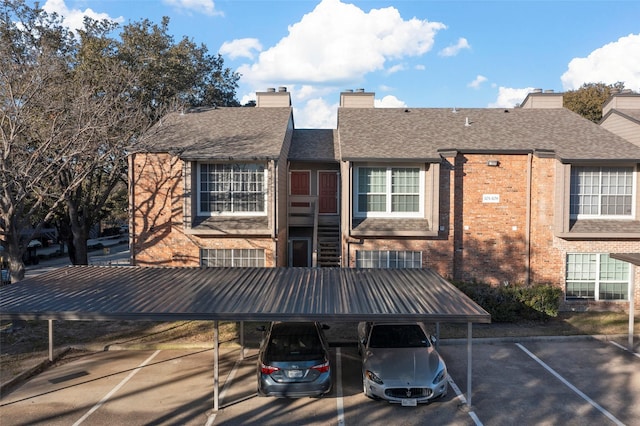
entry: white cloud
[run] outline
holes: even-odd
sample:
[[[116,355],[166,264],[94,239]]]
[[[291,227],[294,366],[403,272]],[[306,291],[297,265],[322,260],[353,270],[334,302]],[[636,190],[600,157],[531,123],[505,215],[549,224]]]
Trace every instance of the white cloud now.
[[[353,5],[344,3],[338,0],[323,0],[313,11],[303,16],[299,22],[289,26],[287,35],[274,46],[260,53],[258,61],[252,64],[246,64],[238,68],[238,72],[242,74],[244,82],[259,87],[270,81],[312,82],[326,84],[341,84],[361,80],[366,73],[383,70],[387,60],[422,55],[432,49],[436,32],[446,28],[445,24],[414,18],[405,21],[394,7],[371,10],[367,13]]]
[[[414,69],[417,70],[421,71],[426,70],[426,66],[422,64],[419,64],[415,66]]]
[[[102,20],[108,20],[120,23],[124,22],[124,18],[122,16],[115,18],[111,17],[106,13],[98,13],[89,8],[85,9],[84,11],[79,9],[69,9],[66,5],[64,0],[47,0],[42,7],[43,10],[48,13],[56,13],[63,18],[63,24],[67,27],[72,30],[80,29],[84,27],[84,17],[86,16],[99,21]]]
[[[224,42],[220,48],[218,53],[228,56],[231,60],[243,57],[250,59],[254,59],[254,51],[259,53],[262,49],[262,46],[258,39],[252,38],[245,38],[243,39],[238,39],[228,42]]]
[[[585,58],[574,58],[569,62],[568,69],[561,77],[564,90],[573,90],[579,88],[585,83],[599,83],[612,84],[620,81],[625,83],[625,87],[635,90],[640,89],[640,34],[630,34],[593,51]]]
[[[443,56],[447,57],[452,56],[456,56],[461,50],[466,49],[470,49],[471,47],[468,42],[466,38],[459,38],[458,42],[454,45],[449,46],[441,50],[438,54],[439,56]]]
[[[478,75],[474,80],[467,85],[467,86],[475,89],[479,89],[482,83],[483,83],[489,80],[484,76],[480,75]]]
[[[513,88],[499,87],[498,96],[496,102],[488,104],[488,108],[511,108],[522,103],[526,97],[534,88]]]
[[[314,9],[288,28],[288,35],[266,50],[261,52],[255,61],[241,65],[236,71],[242,75],[242,84],[259,91],[270,87],[287,86],[291,93],[297,128],[336,128],[337,105],[324,100],[349,87],[359,87],[366,79],[367,74],[375,72],[396,73],[408,69],[405,59],[422,56],[433,48],[435,36],[441,30],[446,29],[445,24],[415,18],[403,19],[397,9],[390,7],[364,11],[354,5],[337,0],[322,0]],[[401,104],[398,100],[393,97],[383,99],[383,103]],[[400,63],[405,61],[404,65],[389,66],[389,61]],[[294,89],[298,84],[304,84],[299,90]],[[253,47],[256,52],[261,49]]]
[[[386,72],[388,75],[396,73],[402,71],[406,69],[404,65],[402,64],[398,64],[389,68]]]
[[[405,102],[400,100],[392,95],[388,95],[380,99],[375,99],[374,104],[376,108],[401,108],[407,106]]]
[[[163,0],[163,4],[164,3],[177,9],[182,11],[189,12],[193,12],[202,13],[211,16],[219,16],[224,14],[222,12],[215,9],[215,4],[213,0]]]
[[[294,113],[295,127],[299,129],[302,128],[306,129],[307,128],[319,129],[326,128],[335,129],[337,126],[337,112],[338,104],[330,105],[322,98],[315,98],[307,101],[301,109],[294,107]]]

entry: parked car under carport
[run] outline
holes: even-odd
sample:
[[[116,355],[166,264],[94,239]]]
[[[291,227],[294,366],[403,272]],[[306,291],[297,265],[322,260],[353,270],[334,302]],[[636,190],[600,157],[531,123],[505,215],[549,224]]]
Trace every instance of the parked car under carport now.
[[[282,268],[166,268],[71,266],[61,268],[0,288],[0,319],[12,320],[19,319],[50,320],[49,353],[52,358],[53,320],[150,320],[154,321],[203,320],[214,321],[214,410],[219,409],[219,341],[218,324],[219,320],[234,321],[382,321],[405,322],[410,321],[468,323],[467,351],[468,355],[467,404],[471,406],[471,359],[472,323],[489,323],[491,319],[489,314],[450,283],[431,269]]]

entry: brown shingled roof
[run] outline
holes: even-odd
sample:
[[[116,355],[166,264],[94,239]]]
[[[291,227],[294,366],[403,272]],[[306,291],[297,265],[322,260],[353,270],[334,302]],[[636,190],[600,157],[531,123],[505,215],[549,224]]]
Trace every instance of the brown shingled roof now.
[[[432,108],[394,108],[390,109],[340,108],[338,116],[342,158],[348,160],[426,160],[439,158],[439,152],[454,150],[464,152],[532,152],[536,150],[551,151],[562,161],[614,160],[621,161],[637,161],[640,157],[640,148],[620,137],[566,109],[458,109],[455,113],[452,109]]]
[[[241,160],[278,158],[291,125],[292,108],[272,108],[226,107],[224,108],[196,109],[183,114],[178,112],[167,115],[145,135],[141,143],[135,146],[134,151],[161,152],[170,152],[178,154],[182,159],[232,159]]]
[[[289,153],[289,160],[296,161],[337,161],[340,157],[337,130],[329,129],[295,129],[293,133],[292,143]]]

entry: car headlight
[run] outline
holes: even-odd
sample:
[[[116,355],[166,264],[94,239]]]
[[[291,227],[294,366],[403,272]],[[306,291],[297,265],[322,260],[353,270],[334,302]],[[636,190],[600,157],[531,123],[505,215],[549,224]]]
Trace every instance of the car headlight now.
[[[369,370],[365,370],[365,375],[369,380],[381,385],[383,382],[376,374]]]
[[[441,370],[440,370],[433,380],[433,384],[436,384],[442,381],[446,376],[447,375],[446,368],[445,368]]]

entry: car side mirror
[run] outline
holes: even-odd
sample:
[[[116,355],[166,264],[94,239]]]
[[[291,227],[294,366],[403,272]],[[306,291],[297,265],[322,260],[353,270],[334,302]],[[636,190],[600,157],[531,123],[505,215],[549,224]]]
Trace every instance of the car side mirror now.
[[[266,331],[266,327],[263,325],[255,328],[257,329],[255,330],[259,331],[264,332]]]
[[[322,324],[321,328],[324,330],[326,330],[330,329],[330,326],[327,324]]]
[[[431,335],[430,335],[429,339],[431,342],[431,343],[435,345],[437,342],[437,338],[435,336]]]

